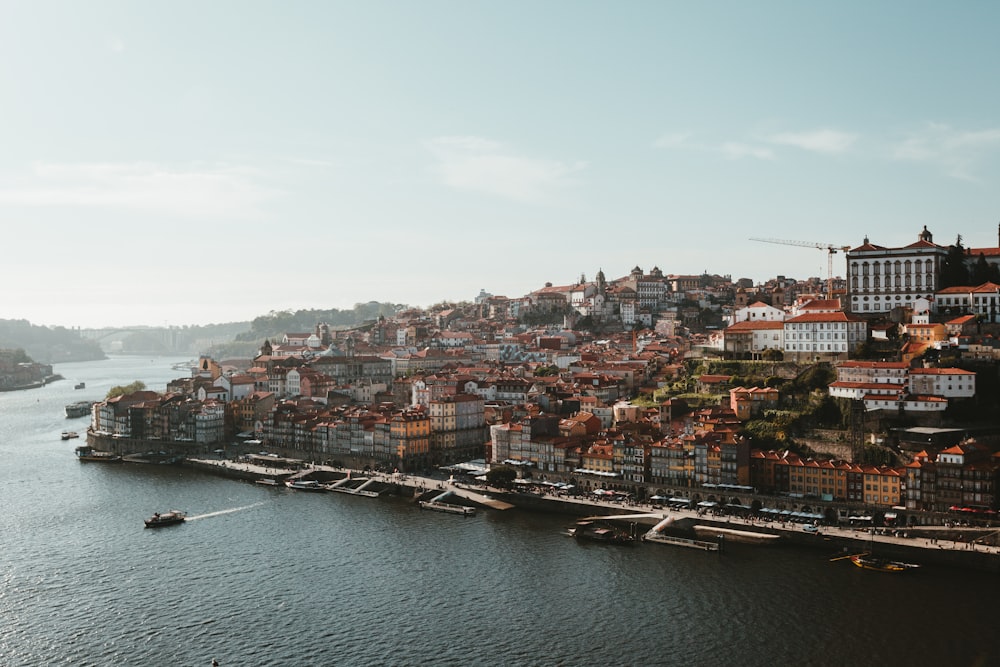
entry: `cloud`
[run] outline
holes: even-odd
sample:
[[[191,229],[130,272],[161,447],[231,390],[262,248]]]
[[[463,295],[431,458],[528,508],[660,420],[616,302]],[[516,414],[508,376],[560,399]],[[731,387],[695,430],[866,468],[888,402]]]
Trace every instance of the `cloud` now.
[[[517,155],[498,142],[478,137],[436,137],[425,144],[436,161],[435,170],[445,185],[456,189],[474,191],[524,202],[535,202],[547,200],[556,193],[576,185],[573,175],[583,170],[587,164],[583,162],[571,163]]]
[[[949,176],[965,180],[977,180],[975,173],[983,160],[1000,148],[1000,128],[991,128],[975,131],[963,131],[955,129],[946,124],[928,123],[923,127],[912,132],[896,145],[893,151],[893,157],[898,160],[935,164],[941,167]]]
[[[829,129],[820,129],[806,132],[787,132],[773,134],[767,137],[768,141],[775,144],[791,146],[804,150],[829,154],[842,153],[848,150],[857,140],[857,136],[853,134]]]
[[[662,135],[653,142],[653,146],[659,148],[672,148],[681,146],[687,143],[692,136],[690,132],[679,132],[677,133],[670,133]]]
[[[255,216],[265,202],[281,195],[279,191],[258,186],[256,172],[250,168],[227,165],[192,165],[185,167],[172,167],[146,162],[131,163],[36,163],[31,173],[12,186],[0,188],[0,204],[34,207],[85,207],[138,210],[169,213],[186,217]]]
[[[730,159],[740,159],[748,157],[764,160],[769,160],[774,159],[775,155],[771,149],[764,147],[747,144],[739,142],[726,142],[717,149]]]

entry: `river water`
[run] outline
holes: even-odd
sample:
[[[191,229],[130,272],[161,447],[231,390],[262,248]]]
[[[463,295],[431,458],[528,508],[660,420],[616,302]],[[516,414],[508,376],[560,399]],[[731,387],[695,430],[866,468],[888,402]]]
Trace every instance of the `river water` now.
[[[61,430],[85,430],[86,419],[65,419],[63,405],[78,399],[100,400],[110,387],[138,380],[161,392],[169,379],[186,374],[171,367],[182,359],[118,357],[103,361],[57,365],[65,379],[44,388],[0,394],[0,660],[4,667],[52,665],[208,666],[309,665],[992,665],[1000,660],[993,619],[998,581],[995,575],[927,568],[911,577],[863,571],[820,551],[730,545],[724,556],[654,544],[618,547],[577,543],[563,534],[569,518],[521,511],[482,511],[470,518],[420,511],[410,500],[296,492],[211,476],[181,467],[80,463],[72,451],[82,440],[61,441]],[[183,509],[193,517],[186,524],[155,530],[144,530],[143,518],[166,509]]]

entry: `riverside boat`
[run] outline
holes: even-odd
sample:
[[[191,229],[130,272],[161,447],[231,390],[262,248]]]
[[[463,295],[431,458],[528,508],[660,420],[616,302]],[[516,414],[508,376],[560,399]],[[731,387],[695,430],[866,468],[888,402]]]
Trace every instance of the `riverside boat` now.
[[[63,431],[61,434],[61,439],[64,440],[79,438],[79,434],[75,431]]]
[[[891,573],[900,573],[907,572],[919,569],[920,565],[891,560],[871,555],[870,553],[851,555],[849,558],[854,565],[863,569]]]
[[[609,544],[630,545],[635,543],[635,537],[626,531],[610,525],[588,520],[580,520],[567,532],[572,536],[581,540],[592,541]]]
[[[287,480],[285,484],[288,488],[296,490],[316,492],[325,492],[327,489],[318,482],[314,480]]]
[[[178,510],[173,510],[163,513],[156,513],[150,518],[145,520],[145,527],[150,528],[179,524],[186,520],[186,513]]]
[[[78,460],[88,462],[121,463],[123,460],[122,456],[110,452],[98,451],[87,445],[83,445],[76,448],[75,452]]]

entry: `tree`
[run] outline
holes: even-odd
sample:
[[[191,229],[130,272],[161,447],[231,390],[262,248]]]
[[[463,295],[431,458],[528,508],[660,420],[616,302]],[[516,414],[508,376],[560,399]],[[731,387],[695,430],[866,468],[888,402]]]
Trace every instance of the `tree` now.
[[[493,466],[486,474],[486,480],[489,485],[497,488],[510,489],[513,485],[514,480],[517,478],[517,472],[513,467],[505,465]]]
[[[146,385],[142,382],[137,380],[127,385],[121,385],[113,387],[107,392],[106,400],[133,393],[146,390]]]
[[[971,276],[971,284],[976,286],[981,285],[991,280],[991,267],[987,262],[983,253],[981,251],[975,264],[972,269]]]
[[[949,246],[941,267],[940,288],[968,285],[970,278],[968,268],[966,264],[966,249],[962,246],[962,236],[958,235],[955,245]]]

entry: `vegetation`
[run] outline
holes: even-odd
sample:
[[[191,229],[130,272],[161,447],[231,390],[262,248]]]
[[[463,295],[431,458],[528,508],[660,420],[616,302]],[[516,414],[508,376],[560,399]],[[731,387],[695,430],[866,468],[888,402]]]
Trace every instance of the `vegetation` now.
[[[349,329],[374,324],[380,316],[389,317],[405,309],[404,305],[371,301],[363,304],[359,303],[350,310],[328,309],[330,310],[314,309],[291,311],[271,311],[266,315],[255,318],[250,324],[250,330],[235,337],[237,341],[251,342],[259,346],[266,339],[272,339],[290,332],[312,332],[318,323],[326,323],[333,329]]]
[[[13,364],[34,363],[34,360],[22,349],[6,349],[0,348],[0,356],[6,361]]]
[[[486,480],[489,485],[497,488],[510,489],[513,485],[514,481],[517,477],[517,471],[511,466],[502,465],[500,466],[493,466],[486,474]]]
[[[26,320],[0,320],[0,348],[21,349],[36,362],[47,364],[70,361],[84,361],[104,359],[105,355],[97,342],[83,339],[78,331],[61,327],[50,327],[34,325]]]
[[[146,390],[146,385],[140,381],[135,381],[127,385],[121,385],[113,387],[109,390],[105,399],[106,400],[133,393]]]

